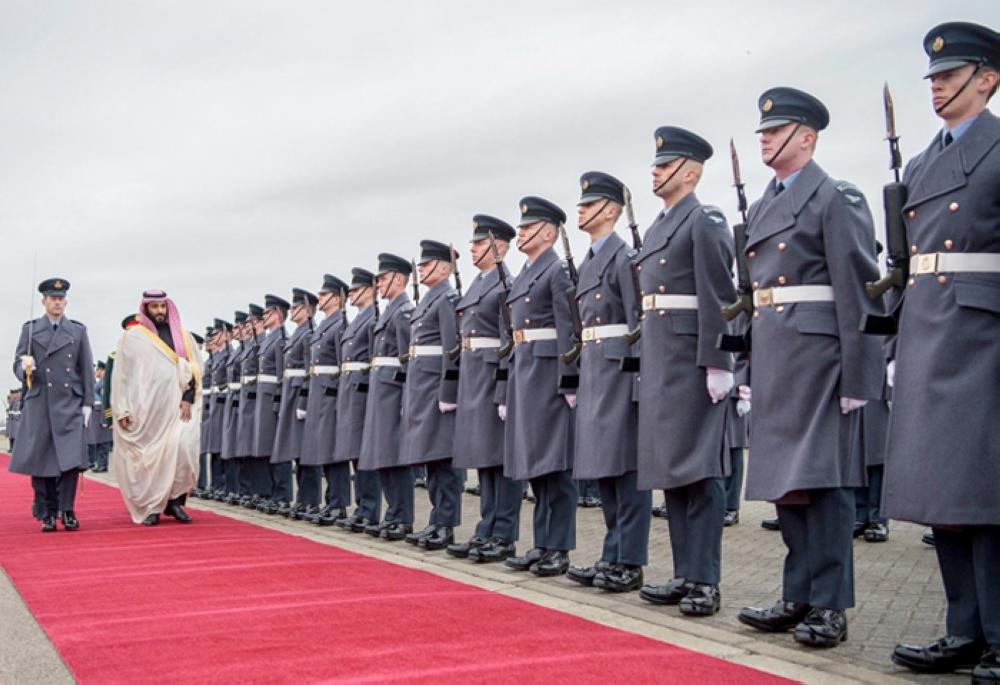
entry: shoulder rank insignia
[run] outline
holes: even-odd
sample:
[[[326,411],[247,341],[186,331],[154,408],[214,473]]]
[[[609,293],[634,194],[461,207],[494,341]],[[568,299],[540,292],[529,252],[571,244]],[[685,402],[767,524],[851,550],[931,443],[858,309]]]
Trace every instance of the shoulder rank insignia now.
[[[857,187],[850,183],[845,181],[839,181],[835,187],[837,191],[848,204],[852,205],[856,205],[862,202],[863,198],[861,192]]]

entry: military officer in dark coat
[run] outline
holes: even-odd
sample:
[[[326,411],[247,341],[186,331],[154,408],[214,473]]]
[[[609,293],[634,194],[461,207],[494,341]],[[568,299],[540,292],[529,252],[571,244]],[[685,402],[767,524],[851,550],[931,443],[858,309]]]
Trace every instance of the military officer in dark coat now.
[[[726,497],[726,511],[723,521],[725,528],[739,523],[739,513],[744,481],[745,451],[749,444],[749,426],[752,397],[749,372],[749,353],[742,352],[734,355],[734,386],[728,400],[726,437],[731,467],[724,481]],[[750,317],[744,311],[730,323],[734,334],[746,335]]]
[[[215,330],[214,350],[210,378],[212,395],[209,416],[209,436],[206,444],[210,467],[210,481],[204,490],[209,496],[216,491],[222,492],[224,488],[223,462],[221,456],[227,398],[229,394],[227,370],[231,353],[232,324],[222,319],[215,319],[213,326]]]
[[[995,384],[1000,375],[1000,155],[1000,121],[986,106],[997,90],[1000,65],[1000,35],[992,28],[956,21],[933,28],[924,39],[933,109],[944,125],[925,150],[907,164],[903,179],[910,191],[903,213],[911,255],[895,347],[893,408],[890,420],[885,479],[885,513],[890,517],[932,526],[947,601],[947,635],[929,646],[899,645],[893,661],[915,670],[942,672],[973,666],[972,683],[1000,683],[1000,457],[1000,397]]]
[[[215,327],[207,326],[204,337],[194,334],[193,338],[197,346],[197,353],[203,356],[207,350],[209,356],[204,361],[203,372],[201,377],[202,389],[202,408],[199,438],[199,466],[196,487],[192,494],[199,498],[208,488],[209,471],[208,467],[209,459],[209,443],[211,436],[211,416],[210,412],[214,398],[214,388],[212,384],[212,376],[216,346]]]
[[[795,640],[809,646],[834,647],[847,637],[846,609],[854,605],[852,550],[855,488],[864,483],[864,465],[858,448],[860,408],[880,394],[884,364],[878,340],[859,333],[863,314],[880,312],[882,306],[866,297],[864,283],[878,278],[872,217],[865,198],[853,184],[834,180],[813,161],[818,132],[826,128],[830,113],[814,96],[791,88],[773,88],[759,97],[761,158],[777,175],[749,210],[746,252],[755,294],[752,336],[753,413],[746,499],[776,502],[782,538],[788,550],[784,566],[782,597],[773,608],[744,608],[738,619],[764,632],[795,629]]]
[[[567,217],[558,206],[543,198],[528,196],[520,201],[521,216],[518,228],[518,249],[527,256],[528,262],[513,283],[507,301],[514,330],[515,346],[509,368],[506,404],[499,408],[506,421],[505,433],[504,474],[515,480],[529,481],[536,500],[533,518],[533,548],[524,555],[505,559],[505,565],[516,570],[530,570],[541,577],[564,574],[569,566],[569,551],[575,548],[575,511],[577,492],[572,478],[573,458],[573,409],[576,405],[577,367],[560,357],[572,348],[573,324],[571,309],[575,304],[570,276],[552,248]]]
[[[503,474],[504,425],[498,414],[498,407],[506,402],[506,358],[500,360],[501,330],[506,328],[504,321],[505,293],[512,279],[504,264],[498,262],[491,245],[491,234],[501,261],[505,256],[516,233],[509,224],[495,217],[479,214],[474,216],[470,256],[479,273],[456,305],[461,331],[461,346],[453,466],[460,469],[477,468],[480,491],[480,519],[471,538],[466,542],[452,544],[446,549],[450,555],[483,563],[503,561],[514,554],[519,531],[519,515],[523,484],[507,477]]]
[[[247,349],[242,360],[240,370],[240,389],[238,411],[237,438],[234,454],[239,461],[239,483],[240,505],[254,510],[270,489],[270,485],[264,481],[263,476],[269,476],[266,471],[253,464],[255,418],[258,392],[257,383],[260,346],[266,334],[264,327],[264,307],[251,303],[248,308]]]
[[[233,338],[236,342],[235,347],[231,348],[225,367],[225,382],[227,389],[225,400],[221,448],[220,454],[223,466],[224,480],[221,492],[217,490],[213,495],[213,499],[234,504],[239,500],[239,461],[235,455],[238,438],[239,406],[241,386],[240,376],[242,363],[250,347],[246,340],[253,335],[250,331],[252,324],[248,322],[248,313],[237,310],[234,314]]]
[[[379,523],[381,504],[381,488],[377,471],[359,468],[367,400],[370,386],[370,348],[372,332],[377,318],[377,309],[374,273],[358,267],[352,269],[352,279],[349,292],[349,302],[359,311],[340,336],[340,374],[337,398],[337,419],[334,463],[352,463],[354,470],[356,507],[350,516],[335,521],[335,525],[355,533],[362,533],[367,526]]]
[[[656,147],[652,173],[653,191],[665,206],[646,233],[642,249],[635,259],[640,277],[643,313],[639,391],[638,487],[664,490],[674,567],[674,579],[663,585],[644,585],[640,597],[656,604],[679,605],[680,612],[693,616],[713,615],[720,608],[721,539],[725,506],[724,477],[728,471],[730,454],[726,442],[728,396],[734,386],[732,354],[717,350],[717,338],[727,330],[720,310],[736,298],[732,278],[733,251],[731,233],[720,209],[701,203],[695,193],[706,161],[712,156],[712,147],[698,135],[679,127],[665,126],[655,130]]]
[[[458,378],[458,359],[449,355],[459,346],[455,304],[458,294],[450,284],[452,251],[448,244],[424,239],[417,268],[420,282],[429,290],[415,307],[410,318],[411,333],[404,391],[399,463],[426,466],[426,485],[432,506],[428,524],[423,530],[406,535],[406,541],[430,551],[443,549],[454,542],[453,530],[461,520],[461,496],[463,484],[461,473],[452,467]]]
[[[265,511],[288,517],[297,515],[312,506],[317,511],[321,476],[321,469],[315,466],[303,467],[300,462],[301,441],[305,423],[302,411],[299,407],[299,394],[306,381],[308,371],[306,367],[310,337],[315,327],[313,319],[317,298],[315,294],[300,288],[294,288],[289,318],[297,327],[283,343],[282,350],[280,397],[274,444],[270,460],[273,483],[272,506]],[[297,489],[297,501],[292,506],[293,488],[292,484],[293,464],[296,463]],[[304,493],[311,499],[305,501],[300,499]],[[303,479],[307,485],[303,489]]]
[[[46,314],[23,325],[12,370],[26,389],[17,439],[12,452],[9,471],[31,476],[36,501],[35,512],[42,521],[42,532],[55,531],[57,516],[66,530],[78,530],[79,522],[75,514],[75,499],[79,472],[89,467],[84,432],[93,416],[94,384],[91,350],[87,330],[83,324],[65,317],[66,296],[71,284],[63,278],[49,278],[38,285]]]
[[[266,295],[263,322],[266,332],[258,350],[258,372],[256,378],[256,401],[254,412],[253,453],[249,465],[255,475],[257,493],[264,501],[257,503],[257,510],[276,514],[283,504],[289,505],[287,501],[279,498],[291,496],[290,477],[286,489],[281,479],[286,473],[286,468],[280,464],[269,465],[273,451],[280,407],[286,336],[284,324],[291,306],[287,300],[275,295]]]
[[[13,449],[22,413],[21,410],[23,404],[21,388],[12,388],[8,396],[7,413],[7,422],[6,433],[9,443],[11,449]]]
[[[888,541],[888,519],[884,514],[881,505],[883,492],[885,451],[890,413],[890,402],[888,398],[889,387],[885,384],[879,398],[872,400],[862,408],[860,425],[861,439],[859,443],[863,453],[867,484],[855,491],[855,515],[854,536],[874,543]]]
[[[601,557],[590,567],[571,567],[567,577],[581,584],[618,592],[638,590],[643,580],[642,568],[648,561],[647,549],[651,511],[651,494],[637,489],[637,398],[635,394],[635,373],[621,371],[622,360],[637,355],[627,336],[639,326],[637,297],[628,245],[613,231],[625,205],[625,185],[610,174],[593,171],[580,176],[581,198],[578,204],[578,228],[590,237],[590,247],[580,267],[577,297],[583,328],[575,427],[574,477],[582,482],[595,481],[602,506],[606,530]]]
[[[403,540],[412,530],[414,515],[414,480],[413,467],[400,463],[400,429],[404,380],[400,357],[409,350],[410,342],[410,321],[413,305],[406,292],[408,279],[413,271],[410,262],[395,255],[384,253],[379,255],[379,268],[375,283],[377,296],[387,303],[371,333],[369,384],[364,427],[358,469],[378,471],[381,487],[388,504],[382,523],[373,522],[364,529],[368,534],[392,541]]]
[[[92,419],[86,431],[89,456],[91,468],[94,472],[106,472],[108,468],[108,459],[113,438],[113,431],[104,416],[104,409],[102,388],[106,365],[103,360],[98,360],[94,370],[95,386]]]
[[[300,493],[299,502],[316,503],[299,515],[302,519],[323,525],[332,525],[337,519],[345,517],[351,494],[350,467],[348,462],[335,463],[334,456],[336,429],[336,410],[340,372],[339,358],[340,337],[347,325],[345,306],[349,286],[336,276],[325,274],[317,296],[317,308],[324,313],[324,319],[314,328],[308,344],[308,381],[302,387],[299,394],[298,413],[304,416],[305,423],[301,451],[301,468],[315,468],[317,477],[303,480],[300,487],[310,491]],[[323,509],[319,508],[321,482],[324,475],[327,483]]]

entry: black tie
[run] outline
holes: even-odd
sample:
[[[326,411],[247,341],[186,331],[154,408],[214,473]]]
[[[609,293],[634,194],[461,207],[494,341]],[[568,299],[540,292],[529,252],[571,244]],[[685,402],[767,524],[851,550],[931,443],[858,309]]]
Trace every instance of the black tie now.
[[[951,132],[947,131],[944,136],[944,147],[948,147],[952,143],[954,139]]]
[[[588,260],[592,260],[595,256],[592,248],[589,248],[586,257]]]
[[[785,188],[784,184],[781,182],[776,183],[775,192],[776,195],[781,194],[781,193]]]
[[[53,322],[52,327],[53,332],[56,332],[58,328],[58,323],[54,323]]]

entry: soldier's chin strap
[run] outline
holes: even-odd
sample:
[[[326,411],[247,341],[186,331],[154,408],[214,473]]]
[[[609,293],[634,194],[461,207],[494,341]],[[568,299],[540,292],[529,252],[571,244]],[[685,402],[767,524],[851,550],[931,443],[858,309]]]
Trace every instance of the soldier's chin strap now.
[[[540,226],[525,242],[518,245],[518,249],[522,250],[534,240],[540,233],[544,229],[547,222],[541,220],[538,222]]]
[[[802,123],[800,122],[795,125],[790,133],[776,152],[765,163],[766,166],[770,166],[780,155],[784,150],[801,127]]]
[[[654,188],[653,193],[655,194],[674,178],[685,165],[688,160],[689,159],[685,157],[681,163],[675,169],[665,180]]]
[[[601,206],[593,215],[582,224],[577,227],[581,230],[585,229],[589,224],[590,224],[600,215],[610,202],[610,199],[605,199],[604,203]]]
[[[939,115],[957,98],[959,97],[970,84],[981,68],[981,64],[977,64],[969,76],[960,88],[940,106],[935,109],[935,113]]]

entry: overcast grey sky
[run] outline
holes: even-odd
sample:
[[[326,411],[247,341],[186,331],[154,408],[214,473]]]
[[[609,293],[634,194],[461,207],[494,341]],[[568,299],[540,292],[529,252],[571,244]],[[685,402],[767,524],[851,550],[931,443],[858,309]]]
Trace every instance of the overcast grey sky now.
[[[615,174],[633,188],[643,229],[659,209],[648,180],[655,128],[666,123],[691,128],[716,146],[698,194],[737,220],[726,147],[732,135],[740,151],[751,200],[770,178],[759,159],[755,136],[757,95],[769,86],[791,85],[813,92],[829,106],[833,122],[820,138],[817,160],[833,176],[855,182],[866,193],[880,223],[880,187],[889,177],[880,98],[884,80],[893,88],[904,157],[923,149],[939,125],[929,106],[921,38],[935,22],[961,19],[996,25],[997,0],[953,2],[728,3],[626,2],[333,2],[333,1],[0,1],[0,221],[6,260],[0,297],[0,353],[10,360],[37,281],[50,275],[70,279],[69,316],[87,323],[97,358],[114,348],[122,316],[134,310],[143,288],[166,288],[192,331],[274,291],[289,298],[293,285],[316,290],[325,271],[346,278],[355,264],[371,268],[381,250],[415,257],[422,237],[465,245],[477,211],[515,220],[520,196],[542,194],[573,214],[580,173],[594,169]],[[38,248],[38,275],[32,281],[32,253]],[[467,254],[460,263],[467,281],[472,277]],[[586,242],[576,233],[573,246],[582,255]]]

